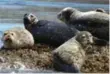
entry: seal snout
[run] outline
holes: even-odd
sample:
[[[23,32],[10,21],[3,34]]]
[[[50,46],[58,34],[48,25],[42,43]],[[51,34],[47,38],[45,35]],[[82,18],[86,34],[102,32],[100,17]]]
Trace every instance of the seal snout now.
[[[25,13],[24,16],[25,17],[29,14],[27,13]]]
[[[10,40],[10,36],[6,36],[4,39],[5,41]]]
[[[25,20],[29,20],[28,17],[29,14],[27,12],[25,15],[24,13],[24,18]]]
[[[61,19],[61,13],[60,11],[57,15],[57,18]]]
[[[93,39],[89,39],[87,40],[88,44],[93,44],[94,43]]]
[[[57,18],[65,22],[64,16],[63,16],[62,12],[60,12],[57,14]]]
[[[25,18],[28,17],[29,13],[25,13],[24,16]]]
[[[4,33],[3,41],[9,42],[13,41],[12,40],[11,36],[13,36],[13,34],[8,34]]]

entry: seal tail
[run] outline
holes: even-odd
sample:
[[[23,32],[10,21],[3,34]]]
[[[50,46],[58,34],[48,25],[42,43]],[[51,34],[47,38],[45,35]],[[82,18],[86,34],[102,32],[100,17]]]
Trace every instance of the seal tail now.
[[[98,37],[93,37],[94,43],[95,45],[106,46],[104,45],[109,45],[109,42],[105,40],[101,39],[96,38]]]

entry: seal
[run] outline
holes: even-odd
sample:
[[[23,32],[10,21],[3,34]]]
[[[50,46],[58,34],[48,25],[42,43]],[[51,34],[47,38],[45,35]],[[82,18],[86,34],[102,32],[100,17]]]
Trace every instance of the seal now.
[[[68,72],[76,72],[74,73],[80,72],[80,69],[83,64],[83,63],[85,60],[86,55],[85,57],[86,53],[85,55],[85,49],[83,48],[85,48],[89,45],[87,44],[91,44],[94,43],[92,34],[91,33],[86,31],[83,31],[81,32],[77,34],[76,33],[76,37],[75,35],[74,37],[70,39],[66,42],[54,50],[53,50],[52,54],[53,52],[54,62],[54,68],[59,71]]]
[[[34,45],[34,40],[32,34],[30,32],[23,28],[17,27],[13,28],[10,29],[5,31],[3,35],[2,40],[4,45],[2,46],[5,48],[17,48],[30,47]]]
[[[88,31],[92,33],[92,35],[97,37],[101,39],[109,40],[109,15],[107,13],[103,13],[105,12],[101,9],[97,9],[94,11],[92,11],[82,12],[74,8],[70,7],[67,7],[65,8],[59,12],[57,16],[58,18],[59,19],[64,22],[71,25],[74,25],[76,29],[77,28],[79,30],[84,31]]]
[[[54,21],[42,20],[38,20],[38,19],[35,15],[31,13],[26,13],[28,14],[25,14],[23,19],[24,21],[24,25],[27,30],[30,31],[33,36],[35,40],[35,42],[39,43],[43,43],[55,46],[59,46],[60,45],[66,41],[74,36],[80,31],[78,30],[77,29],[73,27],[71,28],[67,25],[63,23],[59,23]]]
[[[108,13],[102,8],[98,8],[94,11],[105,13]]]

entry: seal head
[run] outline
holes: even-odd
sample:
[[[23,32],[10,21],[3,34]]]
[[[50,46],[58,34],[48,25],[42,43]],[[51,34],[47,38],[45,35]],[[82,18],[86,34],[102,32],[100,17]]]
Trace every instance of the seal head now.
[[[74,8],[70,7],[67,7],[65,8],[58,13],[57,17],[62,21],[68,23],[68,22],[71,18],[71,16],[72,14],[77,12],[78,10]]]
[[[14,44],[18,41],[14,39],[17,39],[17,37],[16,33],[8,31],[5,31],[2,39],[4,43],[4,47],[6,47],[6,48],[10,46],[10,47],[14,45],[11,44]]]
[[[94,43],[92,34],[91,33],[86,31],[83,31],[77,34],[76,35],[75,37],[78,42],[83,46],[86,46],[88,44],[93,44]]]
[[[29,29],[32,25],[37,23],[38,21],[37,17],[31,13],[27,13],[25,14],[24,15],[24,19],[23,17],[25,27],[27,28],[25,29]]]

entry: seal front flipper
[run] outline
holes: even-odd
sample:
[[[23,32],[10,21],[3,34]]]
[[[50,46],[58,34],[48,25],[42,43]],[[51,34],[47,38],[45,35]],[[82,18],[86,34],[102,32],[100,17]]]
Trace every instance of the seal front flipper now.
[[[61,59],[58,55],[54,54],[54,59],[53,63],[55,63],[53,65],[55,70],[59,71],[60,72],[75,73],[80,73],[80,70],[74,66],[73,66],[70,64],[68,64]]]

